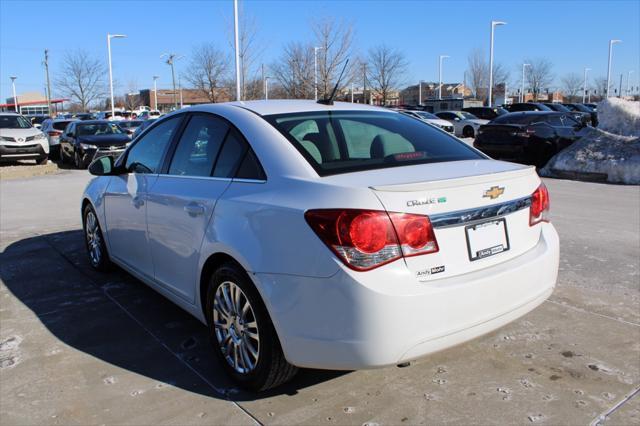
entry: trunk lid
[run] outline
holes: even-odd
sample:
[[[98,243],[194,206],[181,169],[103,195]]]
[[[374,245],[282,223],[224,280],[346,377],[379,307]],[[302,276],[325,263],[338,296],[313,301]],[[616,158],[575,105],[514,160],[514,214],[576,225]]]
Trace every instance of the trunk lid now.
[[[397,173],[392,183],[381,184],[382,179],[369,186],[387,211],[428,215],[432,222],[439,249],[437,253],[404,258],[406,263],[419,281],[426,281],[463,274],[499,264],[522,254],[535,246],[540,239],[540,225],[529,226],[529,210],[530,196],[540,184],[535,168],[495,161],[464,161],[413,166],[423,170],[422,177],[418,179],[415,173]],[[405,182],[401,183],[399,175],[405,178]]]

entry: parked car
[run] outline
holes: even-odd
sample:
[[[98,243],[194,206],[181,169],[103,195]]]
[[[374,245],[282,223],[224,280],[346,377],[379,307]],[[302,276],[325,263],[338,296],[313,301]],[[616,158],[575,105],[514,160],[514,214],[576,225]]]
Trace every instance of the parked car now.
[[[477,118],[491,121],[499,116],[509,113],[506,109],[502,107],[469,107],[467,108],[463,108],[462,111],[467,112],[477,117]]]
[[[503,106],[509,112],[535,111],[554,111],[543,103],[533,102],[526,102],[522,103],[515,103]]]
[[[75,121],[75,119],[47,119],[42,124],[41,130],[47,137],[50,150],[49,157],[55,159],[61,159],[60,148],[59,150],[60,137],[70,122]]]
[[[49,151],[49,146],[47,138],[43,132],[33,126],[30,120],[21,115],[14,113],[0,113],[0,162],[23,160],[35,160],[37,164],[46,164],[48,159]]]
[[[61,161],[66,162],[72,160],[76,168],[85,168],[95,159],[104,156],[118,157],[123,151],[130,140],[129,136],[116,123],[105,120],[89,120],[87,121],[74,121],[69,124],[60,139]]]
[[[113,116],[111,111],[105,111],[99,112],[95,115],[97,120],[101,120],[118,121],[125,120],[124,114],[122,111],[116,110]]]
[[[143,120],[140,125],[136,129],[132,135],[131,134],[131,139],[134,139],[155,121],[155,119],[146,119],[148,120]]]
[[[474,146],[492,158],[520,162],[540,167],[544,166],[551,157],[561,150],[569,146],[583,135],[586,125],[576,120],[571,114],[548,111],[539,112],[523,112],[504,115],[481,127],[474,142]]]
[[[472,114],[462,111],[444,111],[435,113],[436,116],[453,124],[455,136],[470,138],[474,137],[479,127],[484,124],[488,123],[488,120],[479,119]]]
[[[41,114],[37,114],[33,115],[25,115],[25,117],[29,119],[34,127],[38,129],[40,129],[42,124],[45,120],[51,118],[47,115]]]
[[[125,120],[127,121],[122,121],[118,122],[118,124],[122,130],[126,133],[132,138],[135,132],[140,126],[143,122],[142,120]]]
[[[77,113],[73,115],[73,117],[79,120],[95,120],[96,118],[96,114],[87,112],[88,113]]]
[[[566,103],[562,105],[564,105],[572,111],[577,111],[581,112],[588,113],[591,115],[591,121],[593,126],[596,127],[598,124],[598,119],[597,110],[593,110],[590,108],[582,104],[576,103]]]
[[[141,111],[139,115],[138,114],[138,119],[142,120],[155,119],[159,118],[162,114],[161,115],[160,111],[154,110],[151,110],[147,111]]]
[[[207,325],[214,351],[226,371],[243,387],[261,391],[293,378],[298,367],[349,370],[401,364],[488,333],[531,311],[552,293],[558,272],[559,246],[557,233],[548,220],[549,194],[532,167],[492,160],[454,137],[423,122],[384,108],[338,102],[330,105],[291,100],[198,105],[164,116],[136,138],[119,159],[99,158],[88,169],[97,177],[90,181],[82,197],[82,220],[89,262],[96,270],[106,270],[111,262],[121,266]]]
[[[590,113],[583,112],[579,111],[573,111],[565,106],[559,103],[544,103],[544,105],[548,107],[552,110],[558,112],[562,112],[571,114],[576,120],[583,123],[588,125],[592,125],[592,118]]]
[[[413,117],[440,128],[450,133],[454,133],[454,128],[452,124],[445,120],[441,119],[433,114],[428,112],[423,111],[411,110],[400,110],[400,112]]]
[[[582,104],[587,107],[592,111],[598,112],[597,111],[597,104],[593,103],[584,103],[586,104]]]

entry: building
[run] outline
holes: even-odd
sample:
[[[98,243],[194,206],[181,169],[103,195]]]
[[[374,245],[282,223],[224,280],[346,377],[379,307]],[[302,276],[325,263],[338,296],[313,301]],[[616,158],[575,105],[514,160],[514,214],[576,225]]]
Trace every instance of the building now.
[[[173,109],[177,103],[178,107],[210,103],[212,102],[207,95],[200,90],[196,89],[189,89],[183,88],[175,91],[168,89],[157,89],[157,109],[163,112],[167,112]],[[156,92],[152,89],[145,89],[139,91],[139,101],[140,105],[148,106],[153,109],[156,105]],[[226,88],[217,89],[216,96],[216,102],[227,102],[232,100]]]
[[[24,115],[52,115],[63,109],[63,103],[70,100],[68,99],[50,99],[52,111],[49,111],[48,104],[46,97],[40,93],[36,92],[29,92],[17,95],[18,112]],[[6,104],[0,104],[0,110],[4,112],[11,111],[16,111],[16,103],[13,97],[6,99]]]
[[[406,105],[418,105],[421,97],[423,102],[428,99],[438,99],[438,92],[439,83],[435,82],[421,82],[420,85],[415,85],[409,86],[401,91],[399,95],[400,103]],[[471,96],[471,90],[462,83],[442,83],[441,97],[444,99],[447,98],[463,98]],[[421,93],[420,92],[420,86],[422,86]]]

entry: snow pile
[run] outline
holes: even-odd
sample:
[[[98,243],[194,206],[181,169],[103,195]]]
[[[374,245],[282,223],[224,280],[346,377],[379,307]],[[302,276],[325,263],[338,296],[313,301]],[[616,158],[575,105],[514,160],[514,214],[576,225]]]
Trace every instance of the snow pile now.
[[[605,181],[611,183],[640,184],[640,136],[624,136],[602,130],[598,128],[590,128],[584,136],[567,148],[555,155],[539,173],[543,176],[587,180]],[[612,119],[607,111],[605,122],[610,130],[613,123],[621,124],[625,119]],[[638,135],[638,119],[631,120],[633,114],[626,114],[626,123],[635,122],[635,134]],[[612,105],[611,100],[598,104],[598,112],[600,117],[600,105],[608,102],[605,111]],[[629,128],[629,124],[624,124],[625,128]]]
[[[636,101],[628,101],[617,98],[609,98],[597,104],[598,122],[598,128],[617,135],[630,136],[640,136],[640,102]]]

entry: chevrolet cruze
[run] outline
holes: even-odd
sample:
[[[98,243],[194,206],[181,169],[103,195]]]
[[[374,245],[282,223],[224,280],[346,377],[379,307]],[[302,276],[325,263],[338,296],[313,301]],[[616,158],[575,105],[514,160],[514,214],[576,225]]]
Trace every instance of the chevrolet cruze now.
[[[535,308],[551,294],[556,282],[559,252],[558,234],[549,222],[549,194],[532,167],[493,160],[441,130],[398,112],[350,103],[321,104],[310,101],[257,101],[198,106],[164,116],[142,132],[119,158],[103,157],[92,162],[89,172],[98,176],[89,183],[82,198],[82,217],[89,260],[94,268],[105,271],[113,261],[207,325],[216,356],[232,377],[247,389],[264,390],[289,380],[299,367],[348,370],[401,364],[493,331]]]

